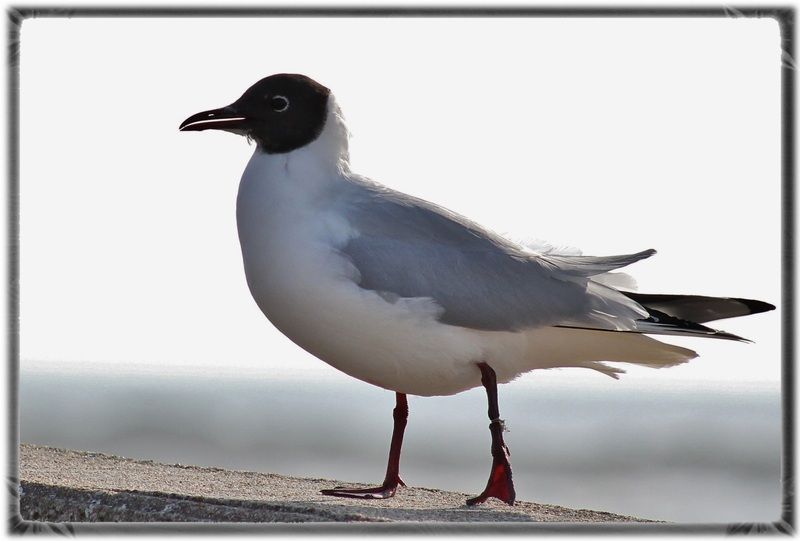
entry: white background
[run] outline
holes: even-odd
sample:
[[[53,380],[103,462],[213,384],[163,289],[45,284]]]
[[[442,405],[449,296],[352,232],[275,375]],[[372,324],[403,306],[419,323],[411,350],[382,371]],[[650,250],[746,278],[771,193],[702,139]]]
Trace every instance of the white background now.
[[[619,254],[655,247],[660,254],[630,268],[643,292],[739,296],[780,303],[780,49],[778,25],[774,20],[726,19],[132,19],[27,19],[22,26],[21,73],[21,368],[43,364],[114,369],[131,363],[197,369],[343,377],[289,342],[265,321],[246,290],[236,235],[234,205],[239,176],[253,148],[228,133],[179,133],[176,126],[192,113],[230,103],[259,78],[277,72],[303,72],[334,90],[352,131],[352,168],[392,187],[437,202],[515,239],[535,238],[579,248],[589,254]],[[657,372],[633,367],[625,385],[670,382],[775,384],[780,378],[779,311],[718,324],[757,343],[681,340],[702,355],[688,365]],[[540,376],[566,382],[587,376],[596,385],[616,384],[602,376],[567,370]]]

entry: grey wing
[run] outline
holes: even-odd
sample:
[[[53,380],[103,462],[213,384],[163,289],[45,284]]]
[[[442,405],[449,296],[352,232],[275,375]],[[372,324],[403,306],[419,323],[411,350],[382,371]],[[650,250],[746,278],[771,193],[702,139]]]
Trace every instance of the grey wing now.
[[[375,186],[362,187],[358,197],[350,198],[346,212],[351,223],[358,232],[340,251],[351,260],[360,275],[360,287],[392,296],[432,298],[445,310],[439,320],[448,324],[483,330],[508,331],[572,322],[602,327],[610,327],[592,316],[600,307],[607,312],[619,311],[611,317],[639,318],[644,311],[634,302],[613,290],[592,282],[586,277],[619,267],[646,256],[645,253],[617,258],[580,258],[575,260],[535,256],[462,217],[422,200]]]

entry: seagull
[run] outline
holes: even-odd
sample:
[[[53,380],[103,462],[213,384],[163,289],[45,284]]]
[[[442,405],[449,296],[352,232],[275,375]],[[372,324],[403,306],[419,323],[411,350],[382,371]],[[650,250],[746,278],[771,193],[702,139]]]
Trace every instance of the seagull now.
[[[629,363],[658,368],[681,364],[697,356],[692,350],[656,340],[647,335],[689,336],[744,341],[741,337],[705,326],[706,322],[774,310],[774,305],[751,299],[632,292],[619,284],[622,273],[612,272],[656,254],[651,248],[634,254],[596,257],[519,245],[441,206],[391,189],[349,170],[348,130],[334,95],[328,88],[301,74],[274,74],[258,81],[231,105],[194,114],[180,124],[180,131],[225,130],[255,141],[255,150],[241,177],[237,199],[237,225],[247,283],[257,305],[272,324],[301,348],[346,374],[395,393],[394,424],[385,479],[381,485],[368,488],[337,487],[321,491],[324,495],[368,499],[392,498],[400,485],[400,455],[408,414],[407,395],[443,396],[483,386],[487,394],[492,463],[486,489],[465,503],[472,506],[493,497],[513,506],[516,492],[498,402],[498,386],[532,370],[563,367],[585,367],[616,378],[625,371],[606,362]]]

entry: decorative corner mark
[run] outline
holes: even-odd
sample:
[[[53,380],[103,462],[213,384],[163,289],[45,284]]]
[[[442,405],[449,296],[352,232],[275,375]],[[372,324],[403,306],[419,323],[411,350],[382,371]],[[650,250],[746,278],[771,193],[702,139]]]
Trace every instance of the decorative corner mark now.
[[[724,5],[722,7],[723,11],[727,17],[734,18],[741,18],[746,17],[744,13],[738,9],[730,6]]]
[[[75,531],[74,526],[70,523],[57,523],[23,519],[21,515],[20,508],[20,502],[25,492],[24,488],[19,480],[16,476],[7,476],[6,481],[7,489],[12,497],[8,522],[8,531],[17,534],[25,534],[52,533],[63,536],[75,536]]]
[[[788,51],[781,49],[781,67],[789,69],[796,72],[797,67],[796,62],[792,55]]]

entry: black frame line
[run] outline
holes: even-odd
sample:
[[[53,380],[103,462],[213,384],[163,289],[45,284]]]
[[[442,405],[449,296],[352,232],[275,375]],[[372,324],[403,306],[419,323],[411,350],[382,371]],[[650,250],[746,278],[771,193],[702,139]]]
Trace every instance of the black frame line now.
[[[794,250],[795,142],[795,8],[785,6],[708,6],[686,7],[653,6],[565,7],[409,7],[397,6],[375,7],[194,7],[175,6],[145,7],[16,5],[7,7],[7,91],[8,183],[7,187],[8,237],[7,339],[8,343],[7,380],[9,422],[8,445],[9,468],[6,475],[8,505],[7,532],[13,534],[47,532],[62,534],[222,534],[236,533],[259,534],[411,534],[415,533],[464,534],[599,533],[603,534],[756,533],[795,534],[794,390],[795,258]],[[72,18],[76,17],[225,18],[258,17],[282,18],[293,17],[390,17],[413,18],[467,17],[654,18],[664,17],[701,18],[773,18],[779,23],[781,38],[781,160],[782,212],[781,385],[783,418],[782,475],[783,495],[781,520],[771,523],[716,524],[558,523],[426,523],[422,524],[284,523],[51,523],[23,520],[20,514],[18,493],[19,425],[18,413],[19,359],[19,66],[20,27],[26,18]]]

